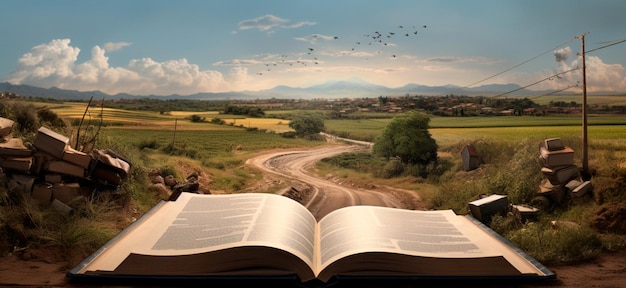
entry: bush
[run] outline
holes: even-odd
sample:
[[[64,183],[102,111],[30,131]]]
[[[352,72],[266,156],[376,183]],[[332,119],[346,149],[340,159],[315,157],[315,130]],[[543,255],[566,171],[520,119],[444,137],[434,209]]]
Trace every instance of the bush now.
[[[63,128],[67,126],[66,125],[65,123],[62,119],[58,117],[58,115],[49,109],[42,109],[37,111],[37,115],[41,122],[43,123],[47,123],[51,126]]]
[[[195,114],[191,115],[189,119],[190,119],[191,122],[196,123],[202,122],[206,122],[206,118],[204,117],[199,116],[199,115],[198,115]]]
[[[17,105],[17,104],[13,106],[13,113],[15,117],[15,122],[17,130],[22,134],[20,135],[26,135],[31,133],[35,133],[40,128],[40,124],[37,116],[35,107],[32,105]]]
[[[185,144],[184,143],[180,144],[180,148],[170,143],[171,144],[169,144],[162,148],[163,152],[171,155],[178,156],[183,156],[191,158],[196,158],[198,151],[194,149],[187,149]]]
[[[553,229],[550,223],[540,222],[532,222],[524,225],[523,229],[518,229],[504,235],[508,239],[521,249],[537,260],[545,264],[558,264],[575,262],[587,260],[597,257],[602,250],[603,244],[601,239],[596,232],[589,228],[584,226],[576,227],[561,227],[557,229]]]
[[[210,122],[214,124],[223,125],[225,124],[225,121],[223,119],[217,118],[212,118]]]
[[[158,149],[160,146],[156,140],[152,139],[142,139],[138,145],[137,143],[139,150],[150,149]]]
[[[288,132],[284,132],[280,134],[282,136],[280,137],[291,139],[295,139],[297,135],[296,132],[292,131],[286,131]]]
[[[311,141],[326,141],[326,137],[320,134],[308,134],[306,135],[305,135],[301,138]]]
[[[399,159],[392,159],[386,163],[384,167],[380,176],[380,177],[388,179],[391,178],[401,176],[404,171],[404,166]]]

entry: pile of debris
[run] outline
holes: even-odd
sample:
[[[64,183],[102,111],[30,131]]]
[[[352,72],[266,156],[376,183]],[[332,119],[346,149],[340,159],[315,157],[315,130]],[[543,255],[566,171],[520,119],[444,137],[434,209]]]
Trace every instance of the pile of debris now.
[[[585,197],[591,194],[592,186],[590,181],[584,181],[578,168],[574,163],[574,150],[568,146],[564,146],[559,138],[551,138],[545,140],[540,146],[540,161],[542,166],[541,171],[544,178],[539,186],[539,191],[530,204],[541,209],[548,209],[553,206],[566,203],[570,201],[574,203],[582,202]]]
[[[166,199],[170,201],[174,201],[177,199],[181,192],[188,192],[200,194],[212,194],[207,188],[201,189],[199,181],[200,176],[199,172],[193,172],[185,178],[185,182],[180,183],[175,177],[176,176],[170,174],[163,176],[159,170],[152,170],[147,173],[151,180],[151,183],[148,188],[150,190],[158,193],[161,199]]]
[[[89,153],[82,152],[74,149],[69,145],[69,138],[43,126],[39,128],[31,150],[26,147],[21,138],[12,137],[12,131],[14,123],[12,120],[0,117],[0,171],[7,179],[9,191],[13,193],[23,193],[29,196],[42,206],[51,206],[62,211],[71,211],[70,202],[81,196],[87,196],[96,191],[117,191],[123,180],[127,177],[131,164],[125,159],[110,149],[102,150],[95,149]]]

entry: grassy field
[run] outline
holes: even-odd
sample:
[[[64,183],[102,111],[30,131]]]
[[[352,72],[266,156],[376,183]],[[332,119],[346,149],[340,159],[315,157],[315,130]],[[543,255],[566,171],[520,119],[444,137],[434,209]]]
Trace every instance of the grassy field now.
[[[515,139],[569,137],[582,136],[582,119],[578,117],[553,116],[549,117],[515,116],[500,116],[496,117],[432,117],[429,131],[440,146],[446,146],[461,141],[469,141],[480,138]],[[336,120],[326,120],[325,125],[328,130],[348,133],[362,139],[374,139],[379,135],[391,118],[384,119]],[[587,132],[589,141],[612,139],[626,139],[626,116],[603,116],[589,116]]]
[[[106,126],[124,126],[120,129],[170,130],[231,130],[223,125],[217,125],[209,123],[213,118],[217,118],[221,119],[229,126],[235,126],[247,128],[255,128],[280,133],[293,130],[288,127],[288,121],[274,118],[249,118],[239,115],[227,115],[221,114],[217,111],[187,112],[189,111],[174,111],[166,113],[161,113],[153,111],[129,110],[120,109],[91,107],[86,115],[85,112],[86,103],[80,102],[67,102],[62,104],[40,103],[35,102],[32,104],[41,107],[46,107],[54,112],[62,118],[71,120],[78,121],[85,115],[85,121],[96,124],[102,119]],[[192,115],[196,115],[202,118],[205,118],[205,122],[192,122],[188,120]]]
[[[626,95],[587,95],[587,105],[608,106],[622,106],[626,105]],[[583,102],[582,95],[548,95],[550,96],[531,97],[527,97],[536,103],[542,105],[547,105],[551,102],[564,102],[568,103],[573,102],[580,104]]]
[[[246,132],[244,128],[254,128],[259,130],[279,133],[290,131],[287,120],[271,117],[294,113],[298,111],[269,111],[266,118],[247,118],[242,116],[222,115],[216,111],[194,112],[173,111],[166,114],[150,111],[127,110],[92,107],[86,115],[86,121],[95,124],[102,118],[106,126],[102,135],[129,145],[139,145],[148,141],[154,141],[161,147],[172,143],[182,148],[194,150],[194,155],[203,156],[213,156],[226,153],[234,147],[244,147],[248,150],[255,151],[304,144],[297,141],[289,141],[271,133],[262,134]],[[476,117],[440,117],[432,116],[430,126],[430,132],[441,148],[482,138],[508,139],[506,140],[535,138],[540,139],[559,137],[582,137],[582,118],[578,116],[510,116]],[[376,113],[371,119],[344,120],[326,119],[325,124],[328,131],[345,133],[356,138],[374,141],[395,115]],[[588,115],[588,138],[590,143],[626,138],[626,115]],[[78,121],[83,115],[86,104],[79,102],[67,102],[62,104],[34,103],[36,105],[48,107],[62,118]],[[188,120],[193,114],[202,117],[209,121],[214,118],[221,118],[226,125],[219,125],[206,122],[192,122]],[[603,101],[620,101],[625,96],[602,96]]]
[[[96,145],[101,149],[110,148],[129,158],[133,168],[123,188],[135,201],[140,211],[145,212],[157,202],[159,196],[148,188],[147,171],[177,171],[184,167],[198,169],[210,179],[208,189],[222,193],[236,193],[261,179],[259,174],[244,167],[245,160],[265,150],[311,147],[325,143],[282,137],[278,132],[290,131],[287,120],[279,119],[280,115],[299,112],[267,113],[268,118],[248,118],[209,112],[172,112],[164,114],[150,111],[92,108],[86,116],[87,125],[96,125],[101,118],[104,123]],[[387,185],[417,191],[434,209],[451,209],[458,213],[466,213],[468,201],[482,194],[507,194],[512,201],[517,201],[536,191],[541,175],[537,162],[538,146],[543,139],[559,137],[575,150],[578,164],[582,130],[580,117],[553,116],[541,117],[498,116],[494,117],[432,117],[429,131],[437,142],[445,165],[441,174],[424,180],[410,175],[386,180],[366,171],[356,171],[326,164],[319,167],[322,172],[344,177],[363,187],[370,185]],[[590,147],[590,164],[597,173],[594,177],[594,189],[606,192],[607,200],[626,202],[623,190],[626,173],[626,116],[590,115],[589,119],[588,135]],[[88,222],[81,218],[76,218],[72,225],[79,233],[54,235],[63,229],[50,229],[51,238],[64,240],[61,245],[69,250],[83,244],[93,251],[115,233],[108,219],[99,214],[91,217],[101,223]],[[336,131],[362,138],[376,139],[395,114],[378,114],[369,119],[353,120],[324,120],[328,131]],[[542,237],[554,237],[559,234],[548,227],[551,219],[584,222],[598,206],[593,201],[571,210],[560,210],[545,216],[537,227],[547,231]],[[459,152],[462,145],[473,141],[486,162],[477,173],[461,173]],[[83,116],[85,103],[67,103],[58,104],[38,103],[38,107],[47,107],[64,119],[73,119],[72,123],[76,123]],[[527,240],[536,244],[538,234],[529,234],[516,226],[497,231],[510,239],[520,238],[515,243],[522,243]],[[542,255],[545,249],[538,243],[536,250],[528,246],[522,247],[541,261],[564,259],[559,255]],[[67,236],[82,235],[85,229],[104,231],[108,226],[108,234],[95,240]],[[562,243],[565,251],[572,251],[570,237],[565,235],[549,242]],[[207,122],[192,122],[188,119],[192,114],[206,118]],[[576,244],[583,251],[604,249],[598,245],[591,248]],[[13,213],[17,223],[21,223],[22,213],[16,209]],[[224,125],[208,123],[214,118],[224,119]],[[94,203],[87,203],[88,211],[92,211]],[[580,243],[590,242],[579,236]],[[72,133],[76,132],[77,125],[73,124]],[[365,159],[372,159],[371,155],[364,155]],[[179,179],[189,175],[175,175]],[[61,227],[67,223],[58,222]],[[582,256],[572,255],[580,260]]]
[[[200,158],[227,154],[237,147],[250,151],[259,151],[265,149],[284,148],[307,144],[300,141],[288,140],[272,133],[255,133],[249,129],[279,133],[290,131],[287,120],[271,117],[296,113],[298,111],[269,111],[265,118],[247,118],[242,116],[222,115],[216,111],[190,112],[173,111],[166,114],[151,111],[129,110],[92,107],[86,115],[86,121],[95,125],[101,118],[106,125],[102,132],[103,136],[118,142],[137,147],[145,144],[149,141],[160,147],[173,144]],[[582,118],[578,116],[510,116],[476,117],[442,117],[432,116],[430,124],[430,132],[441,148],[483,138],[518,140],[533,138],[537,139],[575,137],[582,138]],[[395,114],[375,113],[370,119],[344,120],[326,119],[325,124],[328,131],[345,133],[355,138],[374,141]],[[590,144],[626,139],[626,115],[588,115],[588,139]],[[48,107],[62,118],[77,121],[83,116],[86,103],[78,102],[67,102],[62,104],[40,103],[33,103],[37,106]],[[610,101],[617,104],[626,96],[597,96],[593,101]],[[192,122],[188,118],[193,115],[205,118],[207,122]],[[208,123],[212,118],[221,118],[226,125]],[[560,101],[555,98],[551,96],[550,101]]]

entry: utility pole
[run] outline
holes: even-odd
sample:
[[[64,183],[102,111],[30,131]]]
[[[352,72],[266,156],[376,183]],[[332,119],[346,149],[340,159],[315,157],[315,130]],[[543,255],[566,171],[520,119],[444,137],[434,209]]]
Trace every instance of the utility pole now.
[[[176,148],[175,147],[176,136],[177,126],[177,119],[175,119],[174,125],[173,138],[172,145],[172,149]]]
[[[582,119],[583,125],[582,138],[583,153],[582,166],[582,175],[585,180],[589,180],[590,175],[588,169],[588,158],[587,125],[587,106],[586,83],[586,75],[585,52],[585,35],[589,32],[587,32],[575,37],[581,39],[582,47],[580,55],[582,59],[582,95],[583,99],[582,108]]]

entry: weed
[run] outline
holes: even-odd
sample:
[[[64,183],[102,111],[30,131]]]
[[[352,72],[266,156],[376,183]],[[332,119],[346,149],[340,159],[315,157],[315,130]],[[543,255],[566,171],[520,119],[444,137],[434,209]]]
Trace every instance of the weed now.
[[[514,230],[504,235],[520,248],[537,260],[546,264],[553,264],[577,262],[592,259],[598,256],[603,248],[603,242],[596,232],[589,228],[584,226],[574,227],[561,227],[557,229],[553,229],[550,223],[542,222],[530,222],[520,229]]]

